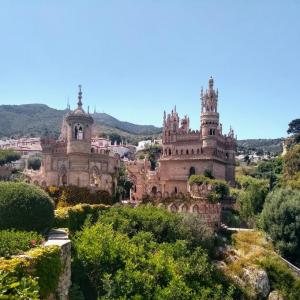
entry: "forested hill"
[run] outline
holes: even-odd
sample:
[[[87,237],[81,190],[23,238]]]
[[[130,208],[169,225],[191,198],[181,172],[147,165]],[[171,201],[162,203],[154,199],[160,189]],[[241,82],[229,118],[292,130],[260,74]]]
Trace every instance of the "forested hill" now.
[[[66,110],[59,110],[51,108],[43,104],[27,104],[23,105],[0,105],[0,138],[32,136],[41,136],[47,133],[57,136],[59,135],[63,116],[66,112]],[[128,122],[121,121],[105,113],[96,113],[92,115],[95,121],[96,126],[94,128],[96,134],[113,135],[118,135],[126,139],[130,142],[136,143],[138,140],[147,139],[153,137],[158,137],[161,133],[161,129],[152,125],[139,125]],[[247,149],[256,151],[260,150],[278,153],[282,151],[282,139],[250,139],[246,140],[238,140],[238,149],[243,150]]]
[[[238,140],[238,149],[239,151],[248,150],[259,151],[277,153],[281,153],[282,151],[282,143],[284,139],[283,138],[279,138],[277,139],[254,139]]]
[[[27,104],[23,105],[0,105],[0,138],[6,137],[39,136],[43,135],[46,132],[58,135],[60,131],[60,128],[63,116],[66,112],[66,110],[59,110],[51,108],[43,104]],[[114,133],[122,135],[126,137],[130,135],[148,135],[159,134],[162,129],[151,125],[138,125],[127,122],[120,121],[117,119],[105,113],[97,113],[92,115],[99,131],[102,130],[102,133],[109,134]]]

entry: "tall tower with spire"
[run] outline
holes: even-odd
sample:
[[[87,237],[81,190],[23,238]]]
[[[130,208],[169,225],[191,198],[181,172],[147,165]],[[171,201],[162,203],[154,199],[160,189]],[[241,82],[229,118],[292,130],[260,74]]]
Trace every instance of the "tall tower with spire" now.
[[[89,113],[85,113],[82,102],[82,88],[79,84],[78,98],[77,107],[74,111],[69,112],[66,118],[66,122],[68,127],[67,130],[67,154],[74,153],[85,153],[87,154],[91,152],[91,136],[93,120]]]
[[[202,88],[201,93],[201,134],[203,138],[205,137],[218,135],[220,132],[219,133],[220,126],[219,122],[218,103],[218,90],[214,90],[214,81],[212,77],[210,77],[208,84],[208,88],[204,93]]]

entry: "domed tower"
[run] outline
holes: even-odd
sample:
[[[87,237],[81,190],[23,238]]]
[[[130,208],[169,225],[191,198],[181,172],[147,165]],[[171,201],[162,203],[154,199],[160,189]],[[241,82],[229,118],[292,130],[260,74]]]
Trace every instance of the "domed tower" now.
[[[210,136],[215,135],[217,134],[217,130],[219,126],[219,114],[217,110],[218,98],[218,91],[214,91],[214,81],[212,77],[209,79],[208,86],[208,90],[206,90],[204,94],[202,88],[201,93],[201,132],[203,137],[206,136]]]
[[[81,87],[79,84],[78,103],[77,102],[78,107],[75,110],[68,113],[66,117],[67,129],[67,154],[76,153],[85,153],[87,154],[91,152],[91,136],[93,120],[89,113],[85,113],[82,107],[82,94]]]

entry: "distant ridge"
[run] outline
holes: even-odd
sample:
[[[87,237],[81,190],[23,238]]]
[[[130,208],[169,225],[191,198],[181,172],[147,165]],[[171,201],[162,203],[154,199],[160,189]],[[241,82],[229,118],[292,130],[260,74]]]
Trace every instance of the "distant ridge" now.
[[[0,138],[20,137],[29,136],[41,136],[47,133],[55,136],[59,136],[63,115],[68,111],[54,109],[44,104],[25,104],[23,105],[0,105]],[[119,120],[105,113],[94,113],[92,115],[95,121],[94,133],[105,135],[119,135],[130,142],[137,142],[138,140],[161,136],[162,129],[151,125],[139,125]],[[276,139],[256,139],[238,140],[238,150],[248,149],[260,150],[278,153],[282,152],[282,138]]]
[[[66,112],[66,110],[59,110],[51,108],[44,104],[26,104],[22,105],[0,105],[0,138],[13,136],[17,137],[28,136],[40,136],[47,132],[55,135],[59,134],[63,116]],[[96,113],[92,115],[95,121],[96,127],[103,130],[102,133],[107,134],[113,133],[115,129],[118,134],[126,136],[129,135],[153,135],[161,133],[161,129],[152,125],[139,125],[121,121],[105,113]]]

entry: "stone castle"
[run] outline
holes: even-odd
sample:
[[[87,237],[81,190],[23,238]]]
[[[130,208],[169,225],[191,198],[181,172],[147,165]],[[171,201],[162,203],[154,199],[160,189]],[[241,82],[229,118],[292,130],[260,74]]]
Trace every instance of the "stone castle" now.
[[[151,170],[149,161],[143,160],[138,160],[127,163],[127,170],[134,184],[132,192],[132,198],[136,200],[140,200],[147,195],[154,195],[160,197],[168,197],[172,195],[186,194],[189,190],[188,179],[191,175],[209,172],[217,179],[222,179],[233,185],[235,181],[235,165],[236,139],[231,128],[227,135],[223,134],[222,129],[222,125],[219,121],[218,102],[218,90],[214,90],[214,79],[210,78],[208,84],[208,88],[205,92],[201,89],[201,123],[200,130],[191,130],[189,126],[190,121],[186,115],[181,121],[175,107],[168,116],[164,111],[162,141],[162,154],[159,160],[159,167],[155,170]]]
[[[27,172],[31,182],[44,187],[49,186],[63,186],[72,185],[82,187],[87,187],[93,190],[102,190],[114,194],[116,190],[118,169],[120,165],[120,157],[107,149],[100,149],[92,144],[92,128],[94,120],[90,114],[85,112],[83,108],[81,86],[79,86],[78,100],[77,107],[74,111],[69,110],[67,114],[64,116],[60,138],[56,140],[45,138],[41,140],[42,152],[42,162],[41,169],[37,172]]]

